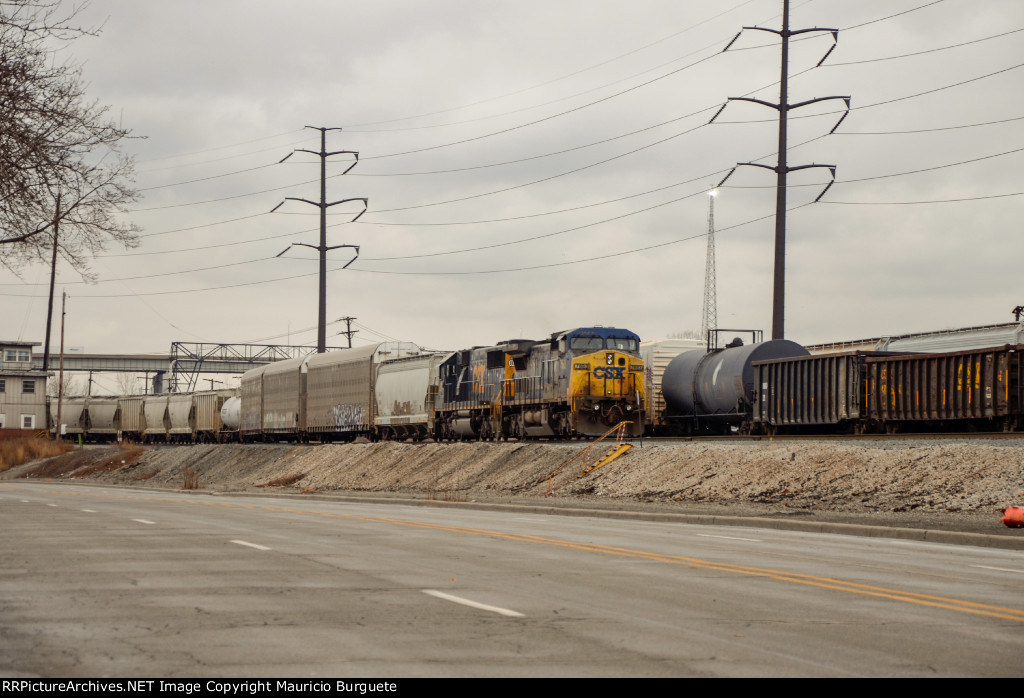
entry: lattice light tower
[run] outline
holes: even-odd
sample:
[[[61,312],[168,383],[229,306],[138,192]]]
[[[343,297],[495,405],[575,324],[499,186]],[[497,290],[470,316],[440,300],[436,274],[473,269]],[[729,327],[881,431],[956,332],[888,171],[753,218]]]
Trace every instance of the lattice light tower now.
[[[701,338],[706,342],[708,341],[709,333],[717,328],[716,272],[715,252],[714,203],[717,193],[717,189],[713,188],[709,191],[708,216],[707,220],[708,226],[706,263],[701,332]]]

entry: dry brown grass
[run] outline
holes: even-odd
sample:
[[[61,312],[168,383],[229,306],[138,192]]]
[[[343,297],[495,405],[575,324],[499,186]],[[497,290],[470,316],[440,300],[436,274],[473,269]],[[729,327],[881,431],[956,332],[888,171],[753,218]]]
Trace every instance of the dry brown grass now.
[[[307,476],[307,473],[294,473],[289,475],[284,475],[261,484],[257,485],[259,487],[287,487],[292,485]]]
[[[49,458],[63,454],[71,450],[72,446],[63,441],[54,441],[46,439],[32,438],[24,438],[7,440],[0,442],[0,472],[4,471],[16,466],[42,458]]]

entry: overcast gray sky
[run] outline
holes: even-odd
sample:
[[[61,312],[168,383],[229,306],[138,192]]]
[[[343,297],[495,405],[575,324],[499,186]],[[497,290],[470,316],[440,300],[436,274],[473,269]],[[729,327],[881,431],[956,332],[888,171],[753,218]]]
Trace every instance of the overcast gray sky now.
[[[348,223],[361,206],[331,208],[329,243],[360,245],[359,260],[328,276],[328,318],[357,317],[356,344],[388,337],[449,350],[592,324],[625,326],[648,340],[699,328],[704,277],[708,188],[738,162],[775,163],[776,111],[736,101],[706,126],[726,98],[747,95],[778,102],[779,41],[767,32],[745,31],[727,53],[721,50],[744,24],[779,28],[782,0],[482,1],[182,0],[171,3],[93,0],[84,17],[104,27],[99,37],[78,40],[61,54],[82,63],[90,92],[140,138],[126,144],[138,163],[137,186],[144,192],[129,218],[144,228],[140,249],[110,249],[92,264],[100,283],[85,286],[66,268],[57,281],[69,294],[66,343],[93,352],[167,352],[172,341],[315,343],[317,284],[315,252],[298,247],[275,259],[291,242],[318,243],[316,208],[283,197],[319,198],[319,159],[293,150],[319,148],[319,134],[302,126],[344,127],[328,134],[328,150],[358,150],[361,163],[345,176],[346,156],[330,158],[327,198],[369,197],[369,210],[357,223]],[[1024,5],[1018,0],[793,0],[791,27],[839,27],[839,43],[822,67],[813,67],[833,43],[828,32],[793,42],[789,102],[850,94],[853,109],[832,136],[842,102],[813,105],[791,113],[789,165],[836,164],[836,182],[819,204],[811,204],[829,178],[826,169],[790,174],[786,338],[805,343],[1010,321],[1010,309],[1024,301],[1020,274],[1024,209]],[[771,329],[774,173],[760,168],[739,168],[716,198],[718,322],[720,326]],[[3,337],[43,340],[47,269],[30,268],[19,277],[0,271],[0,324]],[[330,324],[328,344],[343,346],[342,323]],[[350,251],[331,252],[331,270],[346,264]]]

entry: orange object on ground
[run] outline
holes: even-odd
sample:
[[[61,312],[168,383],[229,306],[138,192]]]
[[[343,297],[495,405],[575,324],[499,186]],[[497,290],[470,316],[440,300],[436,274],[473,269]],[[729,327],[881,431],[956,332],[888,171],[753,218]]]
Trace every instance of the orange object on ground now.
[[[1000,510],[1004,515],[1001,522],[1008,527],[1024,527],[1024,507],[1013,506]]]

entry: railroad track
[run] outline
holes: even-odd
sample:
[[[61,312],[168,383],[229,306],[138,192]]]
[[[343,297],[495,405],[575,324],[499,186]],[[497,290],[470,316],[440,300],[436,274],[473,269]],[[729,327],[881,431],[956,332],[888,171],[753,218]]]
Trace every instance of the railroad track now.
[[[854,442],[875,441],[900,442],[907,441],[940,441],[1017,440],[1024,443],[1024,432],[963,432],[917,433],[910,432],[893,434],[793,434],[769,436],[765,435],[719,435],[676,437],[649,437],[625,440],[632,443],[668,444],[694,442],[720,442],[724,443],[826,441]]]

